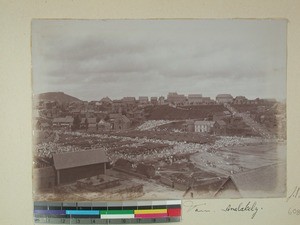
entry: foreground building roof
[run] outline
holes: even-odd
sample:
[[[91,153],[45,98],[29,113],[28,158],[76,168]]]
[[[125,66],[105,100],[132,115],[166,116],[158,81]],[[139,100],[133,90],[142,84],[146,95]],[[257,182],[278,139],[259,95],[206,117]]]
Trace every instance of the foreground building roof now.
[[[95,150],[83,151],[64,153],[58,154],[54,154],[53,157],[54,162],[54,166],[56,170],[72,168],[77,167],[90,165],[109,162],[107,157],[104,151],[99,149],[100,150]]]
[[[237,187],[242,197],[284,197],[286,190],[286,182],[282,182],[286,180],[286,163],[280,164],[274,164],[252,169],[248,171],[234,174],[230,176],[233,181]]]

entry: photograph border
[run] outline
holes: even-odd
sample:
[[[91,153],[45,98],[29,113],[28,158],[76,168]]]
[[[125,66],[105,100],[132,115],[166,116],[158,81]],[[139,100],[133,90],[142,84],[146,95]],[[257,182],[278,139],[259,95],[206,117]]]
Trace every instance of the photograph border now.
[[[4,53],[4,65],[1,69],[1,84],[6,84],[2,90],[0,98],[6,111],[1,113],[2,128],[1,147],[2,154],[12,160],[5,160],[1,165],[4,187],[0,194],[1,200],[6,203],[0,207],[4,216],[0,221],[4,224],[33,224],[32,209],[31,161],[32,157],[31,152],[32,147],[31,140],[31,83],[30,72],[31,68],[30,59],[30,21],[35,18],[88,18],[93,19],[98,18],[102,19],[125,18],[285,18],[289,21],[288,26],[287,99],[287,119],[288,151],[287,164],[288,198],[274,199],[256,199],[257,204],[262,208],[253,221],[248,214],[230,212],[225,214],[219,210],[226,208],[228,204],[239,204],[239,201],[208,200],[204,202],[212,210],[218,210],[214,214],[196,213],[187,209],[183,211],[183,219],[181,224],[197,224],[199,220],[204,224],[233,224],[241,221],[245,224],[263,224],[267,223],[278,224],[287,223],[295,225],[299,223],[299,216],[293,214],[293,210],[300,210],[300,201],[292,195],[295,188],[299,187],[299,162],[298,139],[300,132],[300,126],[299,113],[300,107],[298,99],[299,93],[299,75],[300,67],[298,63],[300,56],[299,40],[300,36],[300,18],[299,13],[300,5],[298,1],[288,0],[242,2],[233,0],[226,4],[222,4],[218,1],[189,1],[189,3],[176,1],[152,1],[113,1],[109,2],[99,0],[88,3],[77,1],[27,1],[17,2],[7,1],[0,10],[3,17],[1,24],[5,28],[1,37],[1,46]],[[15,104],[19,104],[22,114],[20,114],[20,110],[15,110]],[[203,201],[193,202],[193,205],[203,204]],[[20,212],[17,218],[14,212]],[[9,117],[14,119],[9,121]],[[17,134],[17,138],[12,137]]]

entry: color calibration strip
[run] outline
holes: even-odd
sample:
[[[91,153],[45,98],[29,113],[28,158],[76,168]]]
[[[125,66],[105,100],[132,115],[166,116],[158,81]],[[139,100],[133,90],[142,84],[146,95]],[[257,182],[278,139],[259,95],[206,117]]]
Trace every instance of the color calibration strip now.
[[[168,200],[164,201],[153,201],[119,202],[34,202],[34,213],[35,223],[70,224],[113,224],[136,223],[152,223],[175,222],[179,222],[181,219],[181,200]]]

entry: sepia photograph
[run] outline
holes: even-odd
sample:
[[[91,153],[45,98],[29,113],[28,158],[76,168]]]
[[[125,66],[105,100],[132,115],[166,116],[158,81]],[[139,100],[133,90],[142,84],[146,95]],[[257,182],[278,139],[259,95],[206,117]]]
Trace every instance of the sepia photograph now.
[[[287,118],[286,113],[287,21],[280,19],[227,19],[85,20],[58,20],[34,19],[31,24],[32,88],[33,103],[32,108],[33,145],[32,176],[34,201],[100,201],[154,199],[211,199],[244,198],[277,198],[286,197]]]

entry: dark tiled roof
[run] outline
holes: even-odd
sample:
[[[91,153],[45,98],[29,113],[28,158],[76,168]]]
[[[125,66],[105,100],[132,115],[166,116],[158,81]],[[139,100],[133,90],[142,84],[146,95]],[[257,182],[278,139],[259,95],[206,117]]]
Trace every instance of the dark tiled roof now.
[[[108,162],[108,159],[104,151],[100,150],[92,150],[90,151],[83,151],[66,153],[58,154],[54,154],[53,157],[54,162],[54,166],[56,170],[65,169],[83,166],[95,164],[104,163]]]

